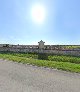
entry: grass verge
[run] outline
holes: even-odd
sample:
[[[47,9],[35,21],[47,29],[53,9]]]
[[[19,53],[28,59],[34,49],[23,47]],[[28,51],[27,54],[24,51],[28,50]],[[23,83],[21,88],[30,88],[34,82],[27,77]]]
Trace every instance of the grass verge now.
[[[0,58],[9,60],[20,63],[20,62],[24,64],[32,64],[33,65],[47,67],[52,68],[56,68],[62,70],[73,72],[80,73],[80,64],[78,64],[67,62],[61,62],[63,61],[60,62],[56,61],[42,60],[35,59],[31,58],[23,57],[22,55],[22,57],[17,55],[16,57],[16,55],[4,54],[0,54]]]

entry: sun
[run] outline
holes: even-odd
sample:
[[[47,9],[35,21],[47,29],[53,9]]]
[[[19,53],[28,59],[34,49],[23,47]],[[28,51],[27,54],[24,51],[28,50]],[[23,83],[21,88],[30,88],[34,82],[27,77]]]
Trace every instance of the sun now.
[[[44,6],[40,5],[41,4],[37,4],[33,6],[31,12],[32,20],[37,23],[43,23],[45,18],[45,10]]]

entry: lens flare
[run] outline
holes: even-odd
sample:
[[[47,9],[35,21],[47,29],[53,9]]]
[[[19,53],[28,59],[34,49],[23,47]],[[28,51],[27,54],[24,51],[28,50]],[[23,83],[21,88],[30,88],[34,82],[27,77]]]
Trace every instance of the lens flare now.
[[[39,23],[43,23],[45,18],[45,8],[41,5],[35,5],[32,7],[31,14],[32,18],[34,22]]]

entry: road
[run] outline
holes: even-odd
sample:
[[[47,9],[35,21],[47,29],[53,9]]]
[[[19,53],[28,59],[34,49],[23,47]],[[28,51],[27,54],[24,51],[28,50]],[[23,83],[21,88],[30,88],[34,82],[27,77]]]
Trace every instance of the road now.
[[[80,74],[74,73],[70,73],[65,71],[61,71],[59,70],[46,68],[34,66],[18,63],[10,61],[5,60],[1,60],[0,58],[0,92],[80,92]]]

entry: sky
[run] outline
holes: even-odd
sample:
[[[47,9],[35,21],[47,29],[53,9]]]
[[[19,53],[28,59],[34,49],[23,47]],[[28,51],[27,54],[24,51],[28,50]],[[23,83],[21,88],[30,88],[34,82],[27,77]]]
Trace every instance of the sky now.
[[[53,45],[70,45],[68,44],[79,45],[80,43],[80,0],[0,0],[0,44],[19,44],[34,45],[38,44],[39,41],[42,40],[46,43],[44,44]],[[32,13],[31,15],[32,9],[33,9],[35,5],[39,5],[44,7],[45,11],[45,17],[43,22],[41,23],[36,23],[35,20],[32,19]]]

